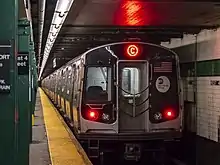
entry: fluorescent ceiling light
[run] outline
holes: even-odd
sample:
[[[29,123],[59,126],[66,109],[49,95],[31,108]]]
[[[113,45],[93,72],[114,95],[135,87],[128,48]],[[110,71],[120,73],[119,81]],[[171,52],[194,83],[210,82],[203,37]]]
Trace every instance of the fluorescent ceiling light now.
[[[53,35],[56,36],[54,35],[58,32],[58,28],[57,30],[53,25],[51,29],[50,28],[50,33],[48,34]]]
[[[61,17],[60,18],[59,13],[54,13],[54,18],[53,16],[52,24],[57,24],[57,25],[62,23],[63,19],[63,17]],[[63,15],[63,14],[62,13],[62,15]]]
[[[69,10],[71,7],[74,0],[58,0],[56,6],[52,21],[50,28],[50,29],[47,40],[45,48],[44,53],[41,70],[40,71],[40,75],[39,77],[40,79],[43,72],[45,65],[49,56],[50,51],[52,48],[56,38],[61,28],[63,23],[65,20]]]
[[[72,4],[73,0],[58,0],[56,7],[56,9],[54,10],[64,12],[66,11],[70,11],[69,10]]]

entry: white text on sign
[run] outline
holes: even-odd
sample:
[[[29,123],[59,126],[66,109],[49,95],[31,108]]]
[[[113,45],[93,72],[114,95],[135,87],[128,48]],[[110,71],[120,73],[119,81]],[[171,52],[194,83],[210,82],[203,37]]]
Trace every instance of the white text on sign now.
[[[27,66],[27,63],[25,62],[18,62],[17,64],[18,68],[20,66]]]
[[[10,59],[10,55],[8,54],[0,54],[0,60],[9,60]]]
[[[5,84],[5,80],[1,79],[0,80],[0,84]]]
[[[0,89],[3,90],[10,90],[10,85],[0,85]]]

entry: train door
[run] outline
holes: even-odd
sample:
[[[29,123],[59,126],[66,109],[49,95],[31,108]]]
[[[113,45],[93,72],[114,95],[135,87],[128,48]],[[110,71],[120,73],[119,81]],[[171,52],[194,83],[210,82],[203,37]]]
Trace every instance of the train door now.
[[[61,108],[61,103],[62,89],[62,80],[63,70],[61,70],[59,76],[59,80],[58,84],[59,82],[58,91],[59,91],[58,94],[59,94],[58,97],[58,107]]]
[[[64,102],[66,87],[66,70],[64,67],[62,74],[62,78],[61,93],[61,110],[64,114],[65,112],[65,104],[64,103],[66,102]]]
[[[70,118],[73,123],[74,123],[74,118],[73,114],[74,108],[76,104],[75,99],[76,101],[75,97],[75,93],[74,89],[75,90],[76,77],[75,73],[76,75],[76,65],[74,64],[72,64],[71,74],[71,78],[70,91],[71,89],[70,94],[71,94],[70,101],[70,108],[71,106],[70,111]]]
[[[65,110],[66,114],[70,120],[71,118],[71,110],[72,112],[71,108],[72,110],[71,105],[71,98],[72,100],[71,95],[72,91],[71,93],[72,81],[72,67],[70,66],[67,67],[66,76],[66,91],[65,89],[66,94],[64,100]]]
[[[57,96],[58,98],[57,94],[58,90],[57,89],[58,83],[57,85],[58,81],[58,76],[56,71],[55,76],[55,89],[54,90],[55,96],[54,97],[56,98],[54,98],[56,106],[58,104],[58,100],[57,102],[58,99]]]
[[[80,84],[79,86],[80,80],[80,69],[78,65],[74,65],[73,68],[73,76],[74,74],[73,81],[73,89],[72,104],[72,116],[74,123],[75,128],[78,128],[79,124],[78,126],[79,122],[78,124],[79,120],[78,122],[79,116],[79,102]]]
[[[148,104],[148,66],[149,66],[148,62],[143,60],[138,62],[136,61],[133,62],[129,61],[119,61],[118,64],[118,104],[119,124],[119,132],[146,132],[148,129]]]

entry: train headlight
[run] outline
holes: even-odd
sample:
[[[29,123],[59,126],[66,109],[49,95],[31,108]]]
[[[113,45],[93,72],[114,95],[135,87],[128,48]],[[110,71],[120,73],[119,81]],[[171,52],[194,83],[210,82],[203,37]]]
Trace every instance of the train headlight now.
[[[102,115],[102,119],[106,121],[109,121],[110,120],[110,116],[107,114],[103,113]]]
[[[161,120],[162,118],[162,114],[159,112],[158,112],[154,114],[154,119],[157,120]]]

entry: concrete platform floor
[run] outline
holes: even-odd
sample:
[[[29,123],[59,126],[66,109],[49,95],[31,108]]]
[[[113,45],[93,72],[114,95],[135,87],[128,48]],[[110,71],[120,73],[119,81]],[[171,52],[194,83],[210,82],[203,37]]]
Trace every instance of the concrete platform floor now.
[[[29,164],[32,165],[50,165],[51,163],[48,145],[47,140],[47,136],[44,121],[43,115],[42,108],[39,91],[38,90],[37,96],[35,112],[35,120],[33,128],[32,127],[33,133],[33,141],[31,145],[30,146],[30,155]]]
[[[30,159],[29,164],[32,165],[52,165],[50,164],[57,165],[92,165],[90,161],[80,145],[68,127],[64,122],[62,118],[56,109],[42,89],[39,89],[37,95],[35,116],[35,120],[33,128],[32,144],[30,146]]]

